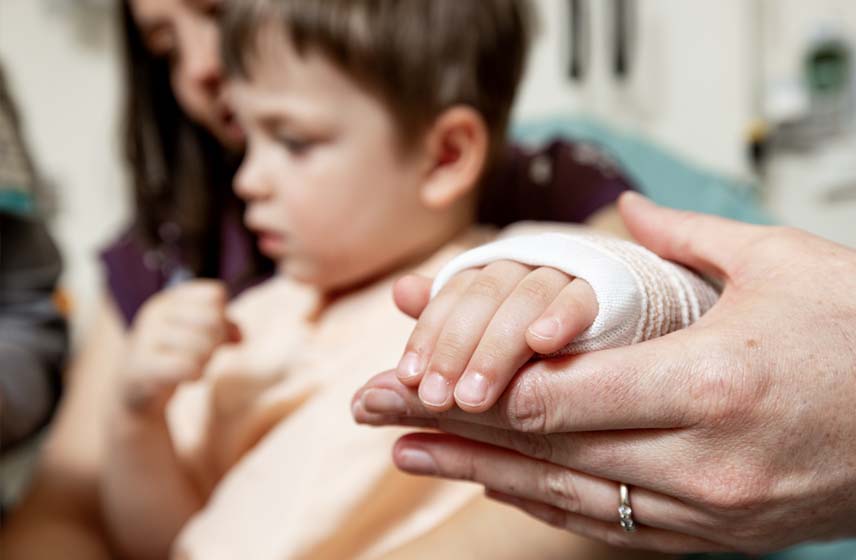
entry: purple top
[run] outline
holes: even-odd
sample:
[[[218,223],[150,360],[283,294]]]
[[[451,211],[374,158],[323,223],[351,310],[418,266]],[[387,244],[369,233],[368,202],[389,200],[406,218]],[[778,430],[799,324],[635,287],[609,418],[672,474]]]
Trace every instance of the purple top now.
[[[191,276],[188,270],[182,266],[179,259],[168,259],[160,251],[146,248],[130,227],[100,255],[106,268],[108,288],[127,324],[131,323],[142,304],[150,297],[165,288]],[[245,272],[252,258],[254,239],[244,227],[239,212],[227,212],[221,220],[221,251],[218,277],[225,282],[230,293],[235,295],[263,278],[247,278]]]
[[[479,222],[502,227],[521,220],[532,220],[580,223],[584,221],[599,209],[615,201],[622,192],[634,188],[629,178],[603,153],[590,145],[559,140],[533,150],[512,146],[501,167],[488,177],[482,190],[479,212]],[[177,260],[166,260],[159,252],[145,249],[130,228],[102,253],[102,259],[107,269],[108,286],[126,322],[130,324],[138,310],[147,299],[167,286],[189,276]],[[222,221],[221,236],[222,245],[219,276],[234,294],[261,280],[244,278],[244,271],[251,261],[253,237],[242,225],[240,214],[233,212],[225,215]]]

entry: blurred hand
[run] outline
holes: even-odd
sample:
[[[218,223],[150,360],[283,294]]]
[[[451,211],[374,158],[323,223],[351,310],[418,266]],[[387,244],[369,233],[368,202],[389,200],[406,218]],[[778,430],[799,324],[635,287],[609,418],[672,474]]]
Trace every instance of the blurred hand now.
[[[153,296],[140,310],[130,332],[129,352],[127,366],[121,387],[122,400],[130,411],[145,413],[161,413],[178,384],[198,378],[216,348],[222,344],[240,341],[240,331],[226,316],[227,293],[222,283],[210,280],[196,280],[184,283]]]
[[[415,434],[400,439],[393,452],[397,466],[412,473],[475,481],[485,486],[492,497],[511,503],[551,524],[617,545],[675,552],[728,549],[760,553],[811,540],[856,536],[856,275],[856,251],[792,229],[746,225],[718,218],[660,208],[636,195],[625,195],[620,204],[624,220],[638,241],[658,254],[723,280],[724,292],[716,306],[690,328],[639,345],[530,364],[519,372],[498,404],[482,414],[427,410],[412,389],[400,383],[393,371],[375,377],[354,396],[353,409],[357,421],[373,424],[396,424],[437,428],[449,434]],[[617,510],[619,482],[628,483],[637,532],[628,534],[619,527]],[[402,308],[417,315],[422,304],[417,289],[396,294]]]

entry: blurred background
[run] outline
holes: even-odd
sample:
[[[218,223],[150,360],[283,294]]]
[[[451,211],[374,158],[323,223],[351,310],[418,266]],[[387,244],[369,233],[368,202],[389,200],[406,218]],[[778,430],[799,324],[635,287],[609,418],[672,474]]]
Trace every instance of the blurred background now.
[[[713,197],[732,216],[792,224],[856,247],[856,93],[856,3],[851,0],[595,0],[535,0],[541,27],[516,109],[514,135],[534,142],[556,134],[578,135],[602,144],[635,173],[642,186],[679,206],[695,207],[700,199]],[[85,331],[101,281],[96,255],[129,217],[129,197],[120,149],[121,62],[118,48],[116,6],[111,0],[0,0],[0,55],[9,86],[21,112],[23,131],[38,168],[52,187],[50,225],[66,262],[62,283],[72,303],[73,335]],[[747,200],[760,202],[761,212],[732,210]]]

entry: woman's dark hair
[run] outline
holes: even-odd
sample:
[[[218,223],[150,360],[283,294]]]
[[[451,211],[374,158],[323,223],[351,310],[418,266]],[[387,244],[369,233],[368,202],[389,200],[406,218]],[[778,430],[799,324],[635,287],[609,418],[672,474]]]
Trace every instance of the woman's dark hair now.
[[[239,156],[228,152],[209,132],[189,119],[178,104],[171,87],[169,61],[151,55],[144,43],[128,3],[124,1],[120,10],[125,40],[126,76],[124,137],[125,155],[130,166],[135,205],[135,233],[145,247],[163,250],[168,255],[179,254],[183,263],[198,277],[217,277],[220,265],[221,241],[221,222],[227,212],[234,211],[240,216],[241,203],[230,187],[239,162]],[[250,266],[254,269],[270,269],[259,254]]]

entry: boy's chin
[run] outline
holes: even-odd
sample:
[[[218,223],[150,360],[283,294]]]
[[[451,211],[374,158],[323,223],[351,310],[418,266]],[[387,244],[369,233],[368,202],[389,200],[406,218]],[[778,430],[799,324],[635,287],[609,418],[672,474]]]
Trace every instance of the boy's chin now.
[[[314,266],[310,263],[300,262],[295,259],[284,259],[278,262],[278,274],[294,282],[310,286],[321,292],[328,293],[343,292],[362,285],[369,279],[357,271],[347,271],[339,267],[330,268],[318,266]]]
[[[310,285],[319,289],[326,290],[331,282],[330,275],[325,274],[318,268],[294,258],[281,258],[277,264],[277,271],[279,275],[293,281],[303,284]]]

